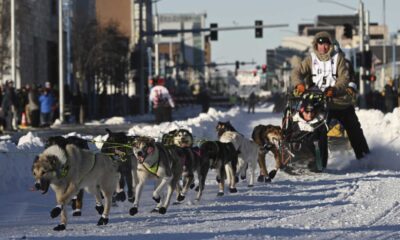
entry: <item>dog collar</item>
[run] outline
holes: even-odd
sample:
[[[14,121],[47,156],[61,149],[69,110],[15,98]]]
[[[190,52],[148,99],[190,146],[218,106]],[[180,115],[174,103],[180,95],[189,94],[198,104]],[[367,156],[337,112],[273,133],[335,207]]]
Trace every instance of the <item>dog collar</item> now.
[[[69,167],[70,169],[69,165],[66,164],[62,165],[60,169],[57,172],[56,170],[58,178],[62,178],[66,177],[69,171]]]

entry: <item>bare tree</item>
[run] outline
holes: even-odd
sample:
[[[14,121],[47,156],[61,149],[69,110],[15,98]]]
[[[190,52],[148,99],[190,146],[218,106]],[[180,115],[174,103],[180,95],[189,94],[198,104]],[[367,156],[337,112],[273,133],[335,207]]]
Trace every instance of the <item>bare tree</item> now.
[[[119,32],[117,23],[110,22],[106,27],[102,28],[95,22],[91,22],[83,27],[74,27],[73,38],[73,61],[76,72],[76,80],[78,81],[81,91],[84,84],[88,86],[88,91],[93,93],[100,94],[100,89],[103,89],[105,95],[107,95],[107,86],[113,86],[120,91],[127,82],[128,64],[128,57],[129,51],[128,40]],[[104,104],[100,104],[101,110],[106,110]],[[99,84],[95,87],[95,78]]]

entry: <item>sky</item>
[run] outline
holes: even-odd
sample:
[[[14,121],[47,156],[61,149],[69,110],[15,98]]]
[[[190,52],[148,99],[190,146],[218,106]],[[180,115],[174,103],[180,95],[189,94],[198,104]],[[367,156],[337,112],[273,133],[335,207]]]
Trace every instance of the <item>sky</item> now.
[[[218,63],[222,62],[249,61],[253,60],[260,64],[265,63],[265,55],[266,49],[277,48],[280,44],[282,37],[287,36],[294,36],[297,32],[297,25],[301,23],[313,23],[317,15],[342,15],[355,14],[354,10],[332,3],[323,3],[316,0],[162,0],[157,3],[159,13],[207,13],[206,25],[208,28],[210,23],[218,23],[218,27],[233,26],[246,26],[253,25],[255,20],[262,20],[264,25],[269,24],[288,24],[290,27],[264,29],[263,39],[255,39],[253,30],[227,31],[218,33],[219,37],[218,42],[212,42],[212,60]],[[370,11],[370,16],[371,22],[383,23],[383,2],[386,1],[386,22],[390,32],[397,32],[400,28],[400,14],[397,13],[400,8],[400,1],[396,0],[364,0],[364,8]],[[358,0],[336,0],[336,2],[356,8],[360,5]]]
[[[148,181],[145,185],[137,215],[131,217],[128,213],[133,204],[126,201],[112,207],[109,224],[101,227],[95,226],[99,217],[94,208],[95,202],[91,195],[85,194],[81,217],[72,217],[70,206],[66,206],[68,213],[68,223],[66,231],[56,232],[51,229],[59,223],[59,218],[51,219],[48,212],[55,206],[54,193],[51,189],[45,196],[33,189],[33,177],[31,173],[31,166],[35,155],[43,151],[44,140],[37,137],[34,132],[30,132],[20,138],[17,143],[10,142],[7,136],[1,136],[0,145],[0,239],[102,239],[139,239],[148,240],[159,239],[190,240],[207,239],[246,239],[250,240],[267,239],[316,239],[358,239],[363,240],[400,239],[399,228],[400,206],[399,201],[400,188],[400,108],[396,108],[392,113],[385,114],[376,110],[359,110],[357,113],[371,150],[370,154],[360,161],[356,160],[351,148],[344,144],[330,148],[327,170],[319,174],[307,173],[295,176],[279,170],[272,183],[257,183],[250,189],[244,180],[237,184],[238,193],[229,193],[226,188],[224,197],[217,197],[217,184],[215,180],[215,171],[209,171],[203,196],[200,202],[194,201],[195,191],[189,191],[183,203],[170,205],[165,216],[149,212],[156,206],[152,198],[153,181]],[[129,135],[145,135],[160,139],[163,133],[179,128],[189,129],[197,140],[206,139],[216,141],[215,127],[218,121],[230,120],[233,126],[246,137],[250,137],[253,128],[259,124],[267,124],[280,125],[282,114],[272,112],[273,105],[267,103],[256,106],[256,114],[248,114],[245,106],[222,110],[211,108],[208,112],[188,119],[155,125],[134,125],[129,130]],[[92,150],[96,152],[107,135],[93,136],[72,132],[67,135],[81,136],[86,139],[96,141],[97,145],[89,144]],[[200,112],[199,105],[174,111],[174,116],[190,111]],[[127,119],[110,118],[108,124],[126,123],[135,119],[134,117]],[[273,160],[271,152],[267,157],[267,166],[271,169]],[[91,123],[102,127],[102,123]]]

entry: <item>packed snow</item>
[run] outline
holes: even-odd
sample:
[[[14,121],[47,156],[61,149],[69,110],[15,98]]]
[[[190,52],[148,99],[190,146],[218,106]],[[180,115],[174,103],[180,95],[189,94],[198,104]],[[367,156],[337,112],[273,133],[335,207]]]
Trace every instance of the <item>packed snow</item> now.
[[[59,222],[59,218],[51,219],[49,212],[55,205],[54,193],[50,190],[45,196],[33,190],[33,179],[31,168],[34,157],[44,150],[44,141],[31,132],[20,138],[18,144],[14,144],[8,136],[2,136],[0,143],[0,239],[51,239],[61,237],[79,239],[214,239],[400,239],[400,109],[396,108],[392,113],[384,114],[375,110],[358,110],[357,114],[372,152],[361,160],[356,160],[352,149],[347,147],[330,151],[328,167],[324,173],[310,173],[295,177],[280,170],[272,183],[257,183],[250,189],[245,181],[238,183],[238,193],[226,192],[224,197],[217,197],[217,185],[214,172],[210,170],[202,200],[198,203],[194,201],[195,193],[192,189],[183,204],[171,204],[165,216],[149,212],[156,206],[151,197],[153,182],[148,183],[145,188],[138,214],[134,216],[129,215],[130,203],[126,201],[111,209],[110,222],[105,226],[95,226],[99,217],[94,208],[94,197],[85,194],[82,217],[73,217],[69,206],[69,222],[65,231],[57,232],[52,230]],[[129,135],[145,135],[160,139],[163,133],[179,128],[189,129],[198,141],[206,139],[216,140],[215,127],[218,121],[230,121],[237,130],[250,139],[253,127],[259,124],[269,124],[280,125],[282,114],[272,113],[272,106],[265,105],[256,108],[256,114],[248,114],[245,108],[236,107],[226,111],[218,111],[211,108],[207,114],[202,113],[198,117],[158,125],[134,126],[129,130]],[[97,151],[106,136],[83,136],[76,132],[68,134],[80,136],[90,141],[92,150]],[[273,166],[272,154],[267,156],[268,166]],[[119,118],[115,121],[123,123],[124,119]]]

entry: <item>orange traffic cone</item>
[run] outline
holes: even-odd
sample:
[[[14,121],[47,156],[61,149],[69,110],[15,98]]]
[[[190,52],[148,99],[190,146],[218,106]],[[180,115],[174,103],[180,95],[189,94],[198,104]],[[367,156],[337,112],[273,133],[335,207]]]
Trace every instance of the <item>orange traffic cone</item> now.
[[[27,128],[27,123],[26,116],[25,112],[22,112],[22,115],[20,128]]]

